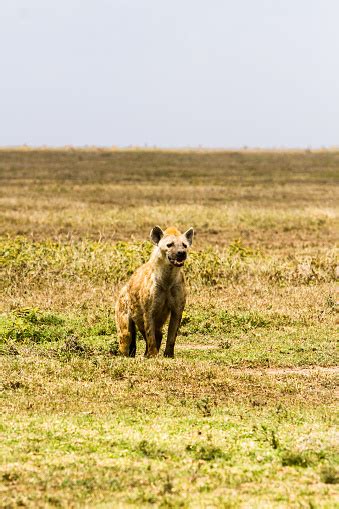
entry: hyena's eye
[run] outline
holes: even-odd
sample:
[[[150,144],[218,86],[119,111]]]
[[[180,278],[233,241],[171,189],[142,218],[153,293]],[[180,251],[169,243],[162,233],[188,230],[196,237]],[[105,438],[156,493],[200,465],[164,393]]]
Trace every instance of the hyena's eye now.
[[[167,246],[168,248],[173,247],[174,243],[175,242],[170,242],[172,243],[168,243]]]
[[[184,243],[182,244],[184,248],[187,248],[187,244]]]

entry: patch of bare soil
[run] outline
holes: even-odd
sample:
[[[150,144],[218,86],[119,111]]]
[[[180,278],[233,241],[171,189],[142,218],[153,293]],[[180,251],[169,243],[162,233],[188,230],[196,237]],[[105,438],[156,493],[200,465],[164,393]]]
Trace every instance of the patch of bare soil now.
[[[247,374],[265,374],[280,375],[293,374],[309,376],[318,373],[327,374],[339,374],[339,366],[321,366],[314,365],[307,367],[295,367],[291,368],[287,367],[281,368],[234,368],[231,367],[230,369],[235,372],[239,372]]]

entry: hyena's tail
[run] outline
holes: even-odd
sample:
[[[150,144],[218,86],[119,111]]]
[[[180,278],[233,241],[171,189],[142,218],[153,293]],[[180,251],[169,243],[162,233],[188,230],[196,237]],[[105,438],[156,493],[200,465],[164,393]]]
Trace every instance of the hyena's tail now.
[[[118,348],[121,355],[127,356],[134,357],[136,353],[136,328],[133,320],[130,318],[129,311],[127,289],[123,288],[118,298],[115,310],[116,325],[117,329],[119,346]]]

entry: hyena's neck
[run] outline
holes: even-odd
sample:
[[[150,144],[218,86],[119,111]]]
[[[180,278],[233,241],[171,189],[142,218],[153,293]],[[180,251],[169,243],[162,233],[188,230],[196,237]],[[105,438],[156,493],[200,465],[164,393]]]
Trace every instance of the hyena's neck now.
[[[172,286],[180,277],[181,267],[176,267],[170,264],[163,259],[157,248],[155,248],[151,256],[150,261],[153,267],[152,271],[155,276],[155,278],[160,285],[165,287]]]

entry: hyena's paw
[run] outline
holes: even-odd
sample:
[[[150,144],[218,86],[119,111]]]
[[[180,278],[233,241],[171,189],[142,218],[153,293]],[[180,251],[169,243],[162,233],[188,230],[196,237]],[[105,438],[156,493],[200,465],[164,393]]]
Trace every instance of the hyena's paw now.
[[[164,357],[170,358],[174,358],[174,349],[168,349],[166,348],[164,352]]]
[[[149,350],[148,349],[145,353],[145,358],[152,358],[157,357],[159,352],[158,351],[156,348],[155,349]]]

